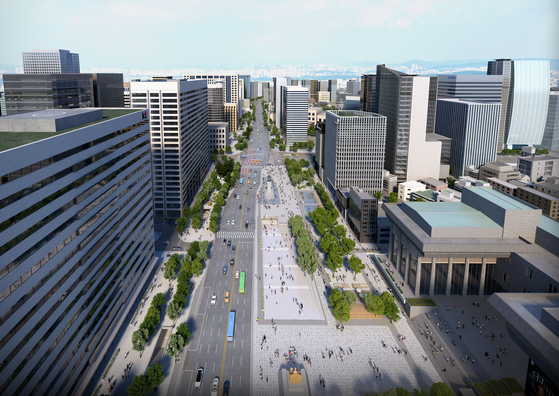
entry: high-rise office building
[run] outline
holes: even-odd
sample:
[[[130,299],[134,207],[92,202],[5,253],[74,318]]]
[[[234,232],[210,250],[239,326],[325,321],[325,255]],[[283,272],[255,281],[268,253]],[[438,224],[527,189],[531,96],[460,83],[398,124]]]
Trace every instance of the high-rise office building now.
[[[207,80],[166,79],[153,81],[131,81],[130,88],[133,107],[149,107],[150,111],[151,145],[153,160],[154,188],[154,217],[159,218],[176,218],[181,217],[183,210],[192,203],[209,170],[209,146]]]
[[[480,102],[501,102],[501,98],[503,87],[503,75],[438,75],[438,84],[437,99],[459,99]]]
[[[429,177],[438,179],[440,175],[441,142],[426,139],[426,134],[434,132],[436,108],[436,97],[437,77],[423,77],[405,74],[388,68],[383,65],[377,65],[375,92],[375,113],[387,116],[385,164],[384,168],[397,177],[399,182],[422,179]],[[369,94],[365,88],[361,94]]]
[[[281,86],[290,86],[291,78],[287,77],[279,78],[274,77],[273,80],[274,87],[273,90],[273,96],[275,119],[275,125],[280,129],[282,124],[281,113],[283,105],[282,100],[282,93]]]
[[[457,178],[461,176],[467,176],[467,167],[472,166],[477,168],[485,164],[496,160],[501,103],[478,102],[454,99],[438,99],[437,104],[436,134],[451,138],[450,164],[453,169],[453,175]]]
[[[208,92],[208,122],[221,122],[225,121],[224,106],[224,82],[218,81],[213,84],[208,84],[207,88]]]
[[[6,108],[5,95],[4,91],[0,91],[0,116],[7,115]]]
[[[384,158],[387,117],[377,114],[359,111],[326,111],[326,121],[322,126],[321,132],[323,136],[321,143],[324,147],[324,183],[334,196],[337,189],[347,189],[356,186],[371,194],[377,191],[382,191]]]
[[[307,141],[308,120],[308,88],[304,87],[288,86],[282,86],[282,106],[280,118],[281,118],[281,127],[285,134],[286,145],[290,146],[295,142],[303,142]]]
[[[503,87],[501,101],[501,121],[499,129],[498,148],[499,152],[503,148],[519,148],[526,145],[537,145],[541,144],[545,128],[549,99],[550,73],[550,66],[549,61],[532,60],[522,61],[516,61],[509,59],[500,59],[488,62],[487,75],[503,75]]]
[[[110,73],[96,73],[92,74],[82,73],[58,73],[56,74],[4,74],[3,77],[6,96],[7,110],[8,115],[18,114],[45,109],[57,109],[95,107],[124,107],[124,99],[122,74]]]
[[[253,99],[254,99],[260,96],[259,93],[260,85],[261,83],[257,81],[251,81],[250,84],[250,98]]]
[[[82,109],[48,110],[10,116],[0,118],[1,162],[0,193],[0,304],[2,320],[0,324],[0,350],[2,377],[0,381],[0,395],[58,395],[83,394],[79,389],[111,357],[106,352],[120,330],[130,322],[129,316],[141,300],[148,274],[155,269],[152,174],[147,110],[143,109]],[[15,131],[19,137],[12,140]]]
[[[70,52],[66,50],[57,49],[59,50],[34,50],[31,52],[22,52],[24,74],[41,74],[64,73],[80,73],[79,54]]]
[[[349,96],[356,96],[360,95],[361,85],[361,83],[355,79],[351,79],[347,81],[346,90],[346,91]]]
[[[240,75],[238,76],[240,84],[241,80],[243,81],[243,99],[250,99],[250,92],[251,76],[249,75]]]
[[[129,82],[123,82],[123,93],[124,107],[126,108],[130,108],[131,106],[130,99]]]
[[[360,89],[360,105],[362,111],[371,112],[375,112],[376,86],[376,82],[377,82],[375,74],[367,74],[361,76]]]
[[[229,131],[237,131],[238,127],[238,122],[241,115],[241,102],[239,88],[239,74],[204,75],[188,74],[183,75],[183,79],[192,80],[207,80],[207,84],[213,84],[217,81],[224,81],[224,112],[226,120],[229,124]]]
[[[328,90],[330,93],[330,102],[335,103],[337,102],[337,80],[328,80]]]
[[[546,149],[550,151],[559,149],[559,87],[551,87],[549,99],[548,111],[544,133],[541,145],[538,146],[539,148]]]
[[[262,82],[262,91],[263,101],[267,102],[270,101],[271,96],[270,93],[270,83],[268,82]]]

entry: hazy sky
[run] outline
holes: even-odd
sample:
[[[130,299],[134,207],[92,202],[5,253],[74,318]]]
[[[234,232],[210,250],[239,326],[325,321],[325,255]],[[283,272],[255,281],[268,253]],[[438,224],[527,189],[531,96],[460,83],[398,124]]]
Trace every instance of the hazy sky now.
[[[22,65],[21,52],[36,49],[65,49],[79,53],[82,71],[92,68],[200,68],[240,67],[334,63],[343,65],[366,61],[393,63],[411,60],[439,61],[446,60],[510,58],[559,58],[559,0],[536,0],[404,1],[255,1],[96,1],[0,0],[0,38],[0,65]]]

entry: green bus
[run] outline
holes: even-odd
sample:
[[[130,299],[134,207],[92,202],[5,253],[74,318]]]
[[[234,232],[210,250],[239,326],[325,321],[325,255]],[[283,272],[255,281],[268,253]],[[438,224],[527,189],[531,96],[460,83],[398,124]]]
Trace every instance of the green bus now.
[[[239,285],[239,293],[244,293],[245,291],[245,272],[241,272],[240,274]]]

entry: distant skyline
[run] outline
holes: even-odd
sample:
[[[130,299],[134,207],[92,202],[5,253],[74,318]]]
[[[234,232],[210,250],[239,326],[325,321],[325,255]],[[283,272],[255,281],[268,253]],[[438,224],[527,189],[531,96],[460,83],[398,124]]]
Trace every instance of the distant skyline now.
[[[455,59],[536,58],[559,59],[559,0],[423,1],[396,0],[392,1],[203,1],[23,1],[1,0],[0,12],[3,16],[0,31],[3,42],[0,52],[0,65],[22,65],[21,53],[35,49],[65,49],[79,53],[82,71],[97,69],[202,69],[273,67],[278,65],[357,64],[365,62],[399,63],[415,59],[434,62]]]

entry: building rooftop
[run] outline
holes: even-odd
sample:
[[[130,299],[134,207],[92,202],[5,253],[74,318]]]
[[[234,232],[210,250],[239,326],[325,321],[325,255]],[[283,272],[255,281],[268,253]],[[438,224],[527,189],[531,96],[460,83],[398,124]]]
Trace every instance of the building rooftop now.
[[[414,196],[419,196],[435,201],[437,200],[437,195],[438,195],[435,191],[428,189],[427,190],[414,192]]]
[[[364,200],[371,200],[375,199],[373,196],[366,192],[362,189],[358,187],[352,186],[350,191],[347,193],[349,193],[353,192],[359,199]]]
[[[520,189],[527,192],[535,195],[544,199],[546,199],[552,201],[559,201],[559,198],[554,197],[537,190],[530,187],[520,187]]]
[[[109,109],[89,108],[86,109],[45,110],[9,116],[1,117],[0,122],[8,121],[9,124],[11,119],[17,121],[11,125],[17,126],[21,121],[24,125],[28,120],[34,121],[33,117],[37,120],[52,120],[57,121],[64,120],[64,117],[69,117],[74,112],[95,114],[95,112],[103,112],[101,117],[95,116],[93,122],[89,117],[89,122],[77,125],[65,129],[57,130],[50,132],[31,131],[15,132],[0,132],[0,152],[8,150],[68,132],[135,112],[141,111],[144,109],[131,109],[127,108]],[[89,110],[89,112],[84,112],[84,110]],[[36,117],[39,113],[40,118]]]
[[[548,155],[534,155],[536,156],[531,156],[519,157],[518,159],[521,161],[526,161],[530,162],[539,161],[550,161],[559,159],[559,158],[554,156]]]
[[[421,216],[431,228],[443,228],[447,227],[454,228],[502,228],[500,226],[482,213],[471,207],[461,202],[446,202],[441,204],[440,202],[405,202],[401,205],[406,205]]]
[[[438,187],[439,186],[447,185],[447,183],[441,181],[430,177],[422,179],[420,179],[420,182],[424,182]]]
[[[474,193],[501,207],[502,209],[511,210],[517,209],[518,210],[533,210],[534,208],[526,204],[521,201],[499,191],[495,190],[491,188],[470,188],[469,190]]]
[[[559,238],[559,222],[546,216],[542,216],[541,219],[540,228]]]
[[[406,181],[399,184],[401,185],[408,188],[425,187],[425,184],[421,183],[417,181]]]
[[[498,170],[501,172],[511,172],[515,171],[513,167],[510,165],[506,163],[499,161],[493,161],[495,162],[490,162],[483,165],[482,167],[484,168],[488,168]]]
[[[499,184],[511,189],[515,189],[519,187],[518,186],[502,180],[494,177],[488,179],[489,182],[493,182],[497,184]]]

